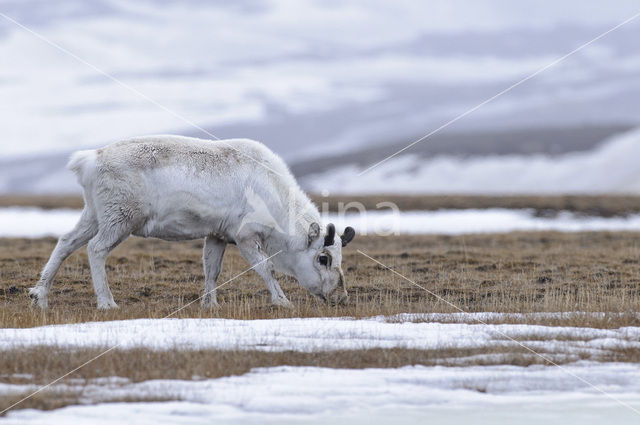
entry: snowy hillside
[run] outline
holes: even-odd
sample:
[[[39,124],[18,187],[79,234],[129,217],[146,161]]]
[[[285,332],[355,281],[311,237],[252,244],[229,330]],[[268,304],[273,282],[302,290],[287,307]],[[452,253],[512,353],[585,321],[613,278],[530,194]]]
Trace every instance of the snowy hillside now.
[[[544,194],[583,193],[640,193],[640,167],[637,162],[640,157],[640,130],[634,130],[625,134],[611,138],[596,148],[585,152],[574,152],[552,157],[543,155],[503,155],[467,157],[439,156],[431,158],[410,154],[396,156],[366,171],[366,166],[347,165],[302,178],[302,185],[309,190],[317,192],[327,190],[332,194],[345,193],[357,194],[372,193],[405,193],[409,194],[436,193],[513,194],[521,193]]]

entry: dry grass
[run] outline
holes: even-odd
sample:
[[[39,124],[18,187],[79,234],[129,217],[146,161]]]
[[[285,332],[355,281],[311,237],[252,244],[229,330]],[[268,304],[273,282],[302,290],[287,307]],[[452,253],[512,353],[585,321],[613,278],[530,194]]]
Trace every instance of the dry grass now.
[[[637,315],[627,313],[640,311],[640,235],[635,233],[586,233],[568,234],[543,232],[499,235],[359,237],[344,252],[343,264],[351,297],[348,305],[339,307],[326,306],[311,296],[292,279],[281,277],[282,287],[296,307],[292,310],[273,308],[269,303],[269,294],[259,276],[252,271],[227,284],[219,290],[220,310],[202,310],[197,302],[176,313],[175,317],[216,317],[251,319],[283,317],[348,316],[358,317],[409,312],[457,312],[454,308],[376,264],[356,251],[362,250],[425,288],[464,310],[472,312],[545,312],[576,311],[626,313],[601,317],[585,316],[548,320],[553,323],[613,327],[638,324]],[[96,311],[86,252],[82,249],[63,264],[50,295],[50,310],[42,311],[29,307],[28,288],[34,285],[42,268],[55,244],[54,238],[41,239],[0,239],[0,327],[28,327],[49,324],[165,316],[199,297],[204,289],[200,241],[173,243],[147,239],[131,238],[114,251],[107,262],[111,288],[121,308],[116,311]],[[249,267],[234,246],[226,252],[220,282],[224,282]]]
[[[6,408],[18,404],[12,409],[27,409],[52,410],[61,408],[72,405],[85,404],[95,404],[96,400],[85,397],[82,386],[72,388],[68,387],[62,388],[46,389],[36,394],[31,391],[27,391],[5,395],[0,395],[0,408]],[[177,401],[181,399],[175,396],[171,397],[156,396],[142,394],[138,394],[134,397],[130,396],[120,396],[106,393],[99,402],[104,403],[137,402],[154,402]],[[0,417],[5,416],[0,413]]]
[[[0,207],[10,207],[14,206],[31,207],[37,207],[45,209],[65,208],[78,209],[82,209],[84,205],[82,197],[78,195],[0,195]]]
[[[496,360],[485,354],[500,354],[508,358],[506,363],[524,366],[544,363],[543,359],[528,352],[523,348],[492,348],[416,350],[402,348],[325,351],[307,353],[294,351],[276,352],[254,351],[182,350],[155,351],[147,349],[113,350],[107,355],[98,358],[88,367],[80,369],[68,378],[86,380],[108,376],[125,377],[136,383],[151,379],[206,379],[243,374],[256,367],[271,367],[284,365],[341,368],[365,368],[398,367],[417,364],[426,365],[447,365],[458,364],[455,359],[464,358],[469,359],[468,364],[496,364]],[[46,384],[68,371],[70,365],[79,365],[105,351],[97,348],[90,349],[66,350],[32,346],[25,349],[4,351],[0,361],[1,379],[6,382],[20,384],[25,382],[25,378],[13,378],[17,374],[30,374],[29,384]]]
[[[311,195],[312,200],[320,207],[326,204],[326,210],[333,211],[338,211],[341,204],[346,205],[351,202],[360,202],[368,209],[376,209],[378,202],[393,202],[402,210],[425,210],[482,208],[533,209],[538,215],[545,216],[552,215],[559,211],[570,211],[586,215],[609,216],[620,216],[640,212],[640,196],[624,195],[593,195],[523,196],[443,195],[383,195],[351,196],[335,196],[323,197],[319,195]],[[40,196],[18,195],[2,195],[0,199],[0,207],[15,206],[40,207],[45,209],[58,208],[67,208],[80,209],[84,206],[81,196]]]

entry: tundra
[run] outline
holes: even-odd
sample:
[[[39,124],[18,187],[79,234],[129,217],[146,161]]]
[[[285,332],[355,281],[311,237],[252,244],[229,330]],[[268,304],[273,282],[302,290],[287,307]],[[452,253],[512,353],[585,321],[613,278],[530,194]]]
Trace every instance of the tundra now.
[[[322,225],[319,211],[300,188],[284,162],[263,144],[247,139],[235,139],[216,141],[176,136],[147,136],[120,141],[100,149],[79,151],[72,155],[67,167],[75,173],[82,187],[85,206],[80,219],[74,229],[60,238],[41,274],[40,281],[29,291],[34,305],[46,308],[52,282],[62,262],[75,251],[86,244],[98,309],[117,308],[107,281],[105,262],[110,251],[131,235],[175,241],[205,238],[203,255],[205,286],[201,302],[204,307],[217,307],[216,284],[227,244],[235,244],[248,263],[265,281],[274,304],[287,307],[292,306],[275,278],[274,271],[292,276],[312,294],[330,303],[345,303],[347,295],[342,267],[342,250],[353,238],[356,232],[348,226],[338,238],[334,224]]]

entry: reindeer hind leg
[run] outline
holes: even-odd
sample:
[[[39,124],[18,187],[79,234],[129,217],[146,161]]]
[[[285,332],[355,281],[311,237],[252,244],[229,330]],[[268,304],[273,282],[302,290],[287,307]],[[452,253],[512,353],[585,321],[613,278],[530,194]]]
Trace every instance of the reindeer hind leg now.
[[[48,295],[53,281],[63,261],[78,249],[86,244],[89,240],[95,236],[98,231],[98,223],[94,212],[86,205],[79,221],[71,231],[59,238],[58,242],[45,266],[42,271],[40,279],[36,285],[28,292],[32,300],[32,304],[44,308],[48,307]]]

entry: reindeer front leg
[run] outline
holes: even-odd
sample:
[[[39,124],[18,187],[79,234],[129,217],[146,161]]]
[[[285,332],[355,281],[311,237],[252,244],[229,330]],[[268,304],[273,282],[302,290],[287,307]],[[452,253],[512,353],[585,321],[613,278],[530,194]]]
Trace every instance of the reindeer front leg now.
[[[243,256],[257,273],[261,276],[266,283],[271,295],[271,302],[276,305],[288,308],[293,308],[292,304],[287,298],[274,276],[274,272],[273,265],[270,260],[268,255],[264,251],[260,242],[257,238],[253,237],[236,242]],[[277,255],[283,255],[280,253]]]
[[[203,260],[205,279],[205,286],[204,293],[201,300],[201,305],[206,308],[219,308],[216,291],[217,280],[221,270],[222,261],[227,242],[211,237],[206,237],[203,252]]]

